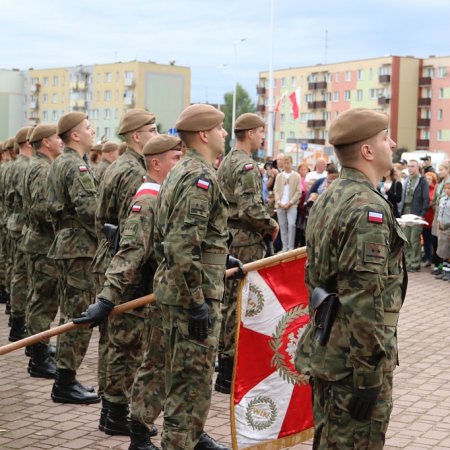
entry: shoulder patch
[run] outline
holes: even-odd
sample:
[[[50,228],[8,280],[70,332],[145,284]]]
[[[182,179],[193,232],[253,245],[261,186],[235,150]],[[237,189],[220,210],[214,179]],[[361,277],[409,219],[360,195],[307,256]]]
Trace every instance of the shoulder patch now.
[[[132,212],[133,212],[137,213],[141,211],[142,207],[141,205],[137,204],[136,204],[132,206]]]
[[[248,163],[244,165],[244,170],[247,171],[251,170],[255,167],[254,166],[252,163]]]
[[[384,219],[384,214],[381,212],[372,211],[368,211],[368,222],[375,223],[383,223]]]
[[[202,189],[207,190],[209,189],[210,184],[208,180],[202,178],[198,178],[197,183],[196,181],[196,186]]]
[[[83,165],[82,165],[80,166],[79,167],[79,172],[87,172],[88,170],[87,166]]]

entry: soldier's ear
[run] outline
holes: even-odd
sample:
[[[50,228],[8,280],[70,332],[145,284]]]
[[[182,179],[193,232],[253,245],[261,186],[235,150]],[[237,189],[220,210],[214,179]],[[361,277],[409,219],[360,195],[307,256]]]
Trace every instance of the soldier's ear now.
[[[374,150],[373,146],[367,143],[365,143],[361,145],[360,149],[360,153],[363,159],[368,161],[372,161],[374,158]]]

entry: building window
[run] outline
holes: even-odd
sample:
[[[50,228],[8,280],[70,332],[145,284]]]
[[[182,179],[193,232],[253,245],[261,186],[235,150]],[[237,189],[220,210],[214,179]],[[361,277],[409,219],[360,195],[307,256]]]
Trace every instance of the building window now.
[[[373,74],[373,70],[371,67],[369,70],[369,80],[372,80]]]
[[[438,111],[438,120],[442,120],[443,118],[443,111],[444,110],[440,109]]]
[[[439,93],[438,97],[439,99],[443,99],[444,97],[444,88],[439,88]]]
[[[350,82],[351,80],[351,71],[346,71],[345,74],[345,80],[346,82]]]
[[[294,131],[290,131],[289,133],[289,137],[291,138],[295,138],[295,132]]]
[[[43,80],[43,86],[47,87],[48,85],[48,77],[44,77]]]
[[[280,140],[285,140],[285,132],[280,132]]]
[[[351,97],[351,92],[350,90],[346,90],[344,93],[344,100],[346,101],[350,101]]]
[[[31,84],[34,85],[38,84],[39,80],[37,77],[33,77],[32,79],[31,77]]]
[[[432,67],[425,67],[423,70],[423,76],[426,77],[433,77],[434,75],[434,68]]]
[[[128,85],[132,84],[134,81],[134,72],[130,71],[126,71],[125,74],[125,83]],[[267,79],[265,79],[265,83],[267,83]],[[267,87],[265,84],[264,87]]]
[[[104,80],[107,84],[108,83],[112,82],[112,73],[108,72],[107,71],[104,75]]]
[[[300,117],[300,121],[304,123],[305,121],[306,123],[309,118],[309,113],[301,113]]]
[[[428,130],[423,130],[422,133],[422,139],[429,140],[430,138],[430,131]]]
[[[294,87],[296,86],[296,78],[297,77],[293,76],[291,78],[291,86]]]
[[[58,102],[58,95],[59,94],[55,93],[53,94],[52,95],[52,103],[54,104]]]
[[[45,109],[42,114],[43,120],[44,121],[48,121],[48,113]]]
[[[93,109],[92,112],[92,119],[97,120],[98,118],[98,109]]]
[[[286,78],[284,77],[282,78],[281,79],[281,86],[284,87],[286,86]]]
[[[104,130],[104,137],[110,137],[110,129],[109,127],[105,127]]]
[[[442,130],[438,130],[437,133],[437,140],[440,141],[442,140]]]
[[[104,101],[110,101],[112,97],[111,91],[109,90],[105,90],[104,93]]]
[[[358,89],[356,93],[357,95],[357,101],[363,101],[363,90],[359,89]]]
[[[438,78],[445,78],[446,76],[446,69],[448,68],[444,67],[439,67],[438,70]]]
[[[284,113],[283,113],[281,114],[280,115],[280,120],[281,122],[285,122],[286,118]]]
[[[326,121],[330,120],[330,112],[328,111],[326,111],[322,113],[322,116],[323,120],[327,120]]]
[[[58,86],[58,81],[59,83],[58,76],[53,76],[52,81],[52,86]]]
[[[48,94],[43,94],[42,99],[42,103],[45,104],[48,102]]]
[[[379,75],[390,75],[391,73],[391,66],[389,65],[384,65],[380,67],[379,71]]]
[[[110,119],[111,117],[111,110],[109,108],[105,108],[107,109],[104,109],[104,119]]]
[[[364,79],[364,71],[360,69],[360,70],[357,71],[357,80],[359,81],[363,81]]]
[[[339,91],[335,91],[334,93],[333,91],[333,101],[335,102],[339,102]]]
[[[58,119],[58,114],[56,110],[52,110],[52,121],[56,122]]]

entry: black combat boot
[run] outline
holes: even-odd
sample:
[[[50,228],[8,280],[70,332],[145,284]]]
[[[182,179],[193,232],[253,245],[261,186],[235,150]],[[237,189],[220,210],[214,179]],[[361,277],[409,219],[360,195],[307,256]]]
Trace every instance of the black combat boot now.
[[[29,367],[29,374],[33,377],[45,378],[52,379],[56,379],[56,373],[57,373],[55,360],[49,355],[47,345],[40,343],[32,346],[31,349],[31,363]]]
[[[130,426],[130,434],[131,442],[128,450],[160,450],[151,441],[150,437],[156,435],[157,431],[154,425],[151,431],[147,428],[147,426],[132,418]]]
[[[4,285],[0,285],[0,303],[7,303],[9,296],[5,289],[5,287]]]
[[[198,443],[195,445],[194,450],[229,450],[229,448],[221,444],[216,441],[206,433],[202,432],[199,439]]]
[[[99,425],[99,427],[98,427],[100,431],[104,431],[108,412],[109,410],[110,402],[106,399],[103,397],[101,397],[102,406],[100,414]]]
[[[129,410],[128,404],[121,404],[109,402],[109,407],[104,428],[104,432],[109,435],[121,435],[130,436],[130,424],[131,422],[128,416]]]
[[[232,377],[233,371],[233,358],[229,357],[223,358],[225,357],[219,357],[219,370],[214,389],[218,392],[226,394],[230,394],[231,390]]]
[[[17,317],[11,317],[11,328],[9,336],[9,341],[11,342],[15,342],[19,340],[23,339],[28,336],[27,335],[25,324],[25,316],[21,316]]]
[[[95,393],[89,392],[82,388],[80,383],[75,379],[76,372],[68,369],[58,369],[56,379],[53,386],[51,397],[54,402],[60,403],[83,404],[88,404],[97,403],[101,401],[100,397]]]

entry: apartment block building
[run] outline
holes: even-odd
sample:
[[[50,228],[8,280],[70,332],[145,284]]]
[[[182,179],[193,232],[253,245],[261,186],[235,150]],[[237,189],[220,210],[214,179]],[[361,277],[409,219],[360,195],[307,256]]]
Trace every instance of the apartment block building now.
[[[0,141],[6,140],[8,138],[15,135],[17,130],[25,123],[24,111],[23,88],[23,74],[19,69],[7,70],[0,69]]]
[[[190,85],[191,81],[190,68],[181,66],[160,64],[149,62],[132,61],[122,63],[83,65],[72,67],[41,69],[31,69],[23,72],[19,91],[21,110],[19,123],[15,125],[14,130],[27,124],[56,123],[64,112],[73,111],[81,111],[87,113],[98,138],[115,138],[121,115],[131,108],[143,108],[155,113],[160,130],[166,131],[173,127],[180,112],[190,104]],[[0,129],[0,139],[8,134]],[[0,96],[0,114],[3,119],[1,100]],[[0,94],[3,83],[0,75]]]
[[[294,157],[294,162],[299,161],[312,154],[316,156],[332,154],[332,148],[329,144],[327,133],[331,120],[341,112],[349,108],[360,107],[386,112],[390,115],[390,134],[399,147],[404,147],[410,150],[445,151],[450,154],[450,77],[448,73],[450,57],[421,59],[414,57],[387,56],[378,58],[278,70],[274,71],[273,99],[274,109],[274,153],[283,152],[290,154]],[[268,72],[261,72],[257,89],[258,99],[257,110],[267,118],[269,99]],[[294,119],[295,101],[298,108],[298,117]]]

